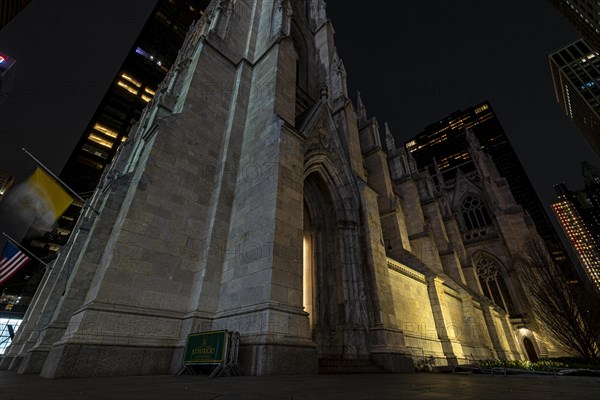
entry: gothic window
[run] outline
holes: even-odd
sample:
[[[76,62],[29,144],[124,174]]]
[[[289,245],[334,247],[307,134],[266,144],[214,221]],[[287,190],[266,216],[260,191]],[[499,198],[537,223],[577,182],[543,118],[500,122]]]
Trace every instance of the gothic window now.
[[[308,62],[308,53],[307,46],[300,33],[298,34],[294,24],[292,40],[297,53],[298,54],[297,67],[296,83],[302,90],[308,91],[308,69],[309,71]]]
[[[296,115],[299,115],[311,106],[313,102],[310,97],[311,87],[311,68],[312,56],[311,45],[302,32],[294,20],[291,25],[291,36],[298,58],[296,64]]]
[[[489,212],[482,202],[480,198],[472,194],[468,194],[464,199],[461,205],[462,217],[467,230],[472,230],[481,228],[492,224]]]
[[[481,256],[477,262],[476,267],[479,280],[485,296],[493,301],[511,314],[514,314],[514,307],[505,280],[500,271],[498,263],[495,259],[487,256]]]

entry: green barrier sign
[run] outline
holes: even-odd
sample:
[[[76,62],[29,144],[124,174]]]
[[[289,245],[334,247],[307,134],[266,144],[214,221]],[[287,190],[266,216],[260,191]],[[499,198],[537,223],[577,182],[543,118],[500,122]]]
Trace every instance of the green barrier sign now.
[[[214,331],[212,332],[205,332],[192,334],[188,335],[184,359],[184,365],[199,364],[210,364],[223,363],[226,352],[227,335],[228,335],[227,331]]]

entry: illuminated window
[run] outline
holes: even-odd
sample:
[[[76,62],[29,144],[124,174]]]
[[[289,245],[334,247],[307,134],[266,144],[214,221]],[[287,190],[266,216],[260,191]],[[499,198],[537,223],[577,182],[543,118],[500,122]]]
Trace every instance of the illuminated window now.
[[[151,89],[147,87],[143,90],[147,93],[153,96],[154,94],[155,96],[155,91],[151,90]]]
[[[129,92],[135,95],[139,94],[138,93],[138,90],[137,90],[133,87],[122,81],[118,81],[117,85],[123,88]]]
[[[131,77],[125,74],[121,74],[121,77],[131,83],[135,86],[139,88],[143,85],[139,82],[135,80]]]
[[[490,108],[489,107],[487,104],[486,104],[482,105],[483,106],[477,108],[476,110],[475,108],[475,113],[478,114]]]
[[[94,127],[94,129],[104,134],[113,138],[117,138],[118,134],[118,133],[107,128],[97,123],[96,123]]]
[[[146,95],[142,95],[141,97],[144,101],[149,102],[151,102],[149,101],[153,98],[151,97]]]
[[[113,142],[110,141],[92,133],[92,134],[89,135],[88,139],[89,139],[94,142],[99,144],[102,146],[109,148],[109,149],[113,147]]]

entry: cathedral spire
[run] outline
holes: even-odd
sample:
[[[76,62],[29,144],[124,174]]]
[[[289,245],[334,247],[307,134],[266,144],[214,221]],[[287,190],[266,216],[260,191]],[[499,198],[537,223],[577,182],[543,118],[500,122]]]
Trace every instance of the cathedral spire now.
[[[398,150],[400,156],[403,161],[403,165],[405,168],[406,174],[411,175],[418,173],[418,168],[416,160],[413,155],[411,151],[407,150],[405,146],[401,146]]]
[[[433,157],[434,168],[436,172],[436,173],[438,176],[441,172],[438,164],[437,161],[436,157]]]
[[[347,76],[345,67],[343,62],[339,56],[337,49],[334,48],[333,53],[333,57],[330,69],[329,78],[329,82],[331,93],[331,99],[334,100],[342,97],[345,101],[348,97],[346,78]]]
[[[487,153],[483,149],[479,141],[474,134],[472,130],[465,127],[465,134],[469,146],[469,150],[472,159],[480,173],[481,177],[496,179],[500,178],[501,176],[495,164]]]
[[[312,20],[313,27],[318,29],[321,25],[327,21],[327,16],[326,9],[327,5],[325,0],[318,0],[314,1],[310,1],[308,6],[309,8],[309,14]]]
[[[396,151],[396,147],[395,140],[389,128],[389,126],[387,122],[385,122],[386,144],[387,149],[389,153],[392,153]]]
[[[281,35],[286,36],[290,34],[291,25],[291,19],[293,14],[293,10],[289,1],[290,0],[277,0],[273,8],[273,14],[271,20],[271,35],[274,36]]]
[[[367,121],[367,113],[366,108],[363,102],[360,92],[357,92],[357,118],[359,123],[363,123]]]
[[[433,157],[434,168],[436,173],[435,174],[436,177],[441,188],[445,187],[445,180],[437,162],[437,161],[436,157]]]
[[[414,156],[411,151],[407,151],[408,159],[409,166],[412,173],[414,174],[418,173],[418,167],[416,159],[415,160]]]
[[[472,130],[467,128],[465,125],[465,133],[467,141],[471,150],[474,151],[478,152],[482,150],[482,147],[479,141],[475,136]]]

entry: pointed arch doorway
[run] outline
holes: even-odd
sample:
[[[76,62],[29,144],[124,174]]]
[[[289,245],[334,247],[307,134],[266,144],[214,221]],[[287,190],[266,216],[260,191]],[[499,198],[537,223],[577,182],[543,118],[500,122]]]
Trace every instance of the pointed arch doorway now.
[[[531,362],[537,362],[539,358],[535,349],[535,347],[532,341],[527,336],[523,336],[523,344],[525,348],[528,357]]]
[[[309,313],[309,321],[313,339],[317,345],[319,357],[328,357],[342,355],[344,350],[343,327],[346,321],[344,295],[341,265],[340,242],[336,224],[334,203],[330,192],[320,173],[313,172],[305,179],[304,186],[303,294],[304,310]]]

